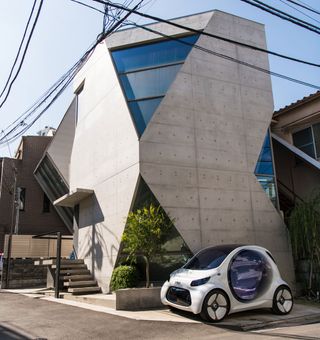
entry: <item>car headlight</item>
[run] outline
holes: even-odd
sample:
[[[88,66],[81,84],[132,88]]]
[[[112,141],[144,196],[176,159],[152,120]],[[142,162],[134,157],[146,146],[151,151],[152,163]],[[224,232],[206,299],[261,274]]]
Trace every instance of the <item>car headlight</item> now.
[[[196,280],[193,280],[190,285],[193,286],[199,286],[204,284],[208,282],[210,278],[211,277],[207,277],[205,278],[200,279]]]

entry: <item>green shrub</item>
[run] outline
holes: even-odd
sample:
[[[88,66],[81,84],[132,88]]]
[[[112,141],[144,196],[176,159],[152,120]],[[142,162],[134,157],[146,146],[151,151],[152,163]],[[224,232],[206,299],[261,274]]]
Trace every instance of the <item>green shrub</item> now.
[[[114,269],[111,280],[111,290],[114,291],[120,289],[127,288],[131,288],[136,286],[138,279],[138,275],[137,270],[134,266],[124,265],[120,265],[120,266]]]

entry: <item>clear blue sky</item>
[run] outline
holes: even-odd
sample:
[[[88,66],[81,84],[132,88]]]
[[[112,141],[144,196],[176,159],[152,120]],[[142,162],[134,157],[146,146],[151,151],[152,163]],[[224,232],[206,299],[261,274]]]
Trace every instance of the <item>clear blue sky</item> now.
[[[0,132],[4,129],[18,116],[33,104],[60,76],[72,66],[95,39],[102,29],[102,15],[68,0],[45,0],[42,11],[21,72],[6,103],[0,110]],[[320,64],[320,35],[314,33],[284,21],[238,0],[146,0],[147,5],[140,11],[167,19],[209,10],[218,9],[265,24],[268,49]],[[2,49],[0,56],[0,91],[3,87],[19,45],[28,16],[34,0],[0,0],[0,38]],[[275,109],[280,108],[316,91],[317,90],[276,78],[272,80]],[[320,69],[301,65],[274,57],[269,57],[271,70],[277,72],[315,84],[320,85]],[[37,122],[26,134],[34,134],[46,125],[57,127],[72,97],[70,88]],[[320,26],[320,23],[304,16],[286,5],[280,0],[263,0],[266,2],[314,24]],[[302,0],[306,3],[320,11],[320,0]],[[9,156],[9,150],[7,146],[0,146],[0,156]],[[102,9],[102,7],[90,0],[82,1]],[[302,11],[320,21],[320,15]],[[17,146],[17,142],[9,145],[13,154]],[[146,23],[144,19],[132,17],[133,20],[139,20],[139,24]]]

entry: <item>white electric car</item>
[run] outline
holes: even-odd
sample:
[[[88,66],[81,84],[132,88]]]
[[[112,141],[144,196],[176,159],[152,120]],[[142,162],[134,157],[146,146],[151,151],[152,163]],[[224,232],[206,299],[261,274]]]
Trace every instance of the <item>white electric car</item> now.
[[[196,314],[200,313],[201,317],[207,321],[214,322],[220,321],[229,314],[252,309],[272,308],[273,312],[279,314],[288,314],[293,308],[293,299],[291,290],[286,282],[281,277],[275,261],[269,251],[259,246],[249,245],[222,245],[203,249],[194,256],[181,268],[172,273],[169,280],[164,283],[161,290],[161,299],[163,304]]]

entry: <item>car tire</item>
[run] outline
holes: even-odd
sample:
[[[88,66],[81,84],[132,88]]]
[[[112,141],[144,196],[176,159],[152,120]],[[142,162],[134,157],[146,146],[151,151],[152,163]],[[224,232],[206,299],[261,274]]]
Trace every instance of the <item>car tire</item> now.
[[[208,293],[204,300],[202,305],[202,309],[200,314],[201,318],[206,321],[214,323],[222,321],[228,314],[230,309],[230,302],[228,297],[226,293],[222,290],[218,289],[214,289]]]
[[[291,311],[293,307],[293,298],[292,293],[289,287],[285,285],[280,285],[276,290],[274,294],[273,301],[273,305],[272,309],[273,313],[280,315],[285,315],[291,312]]]

